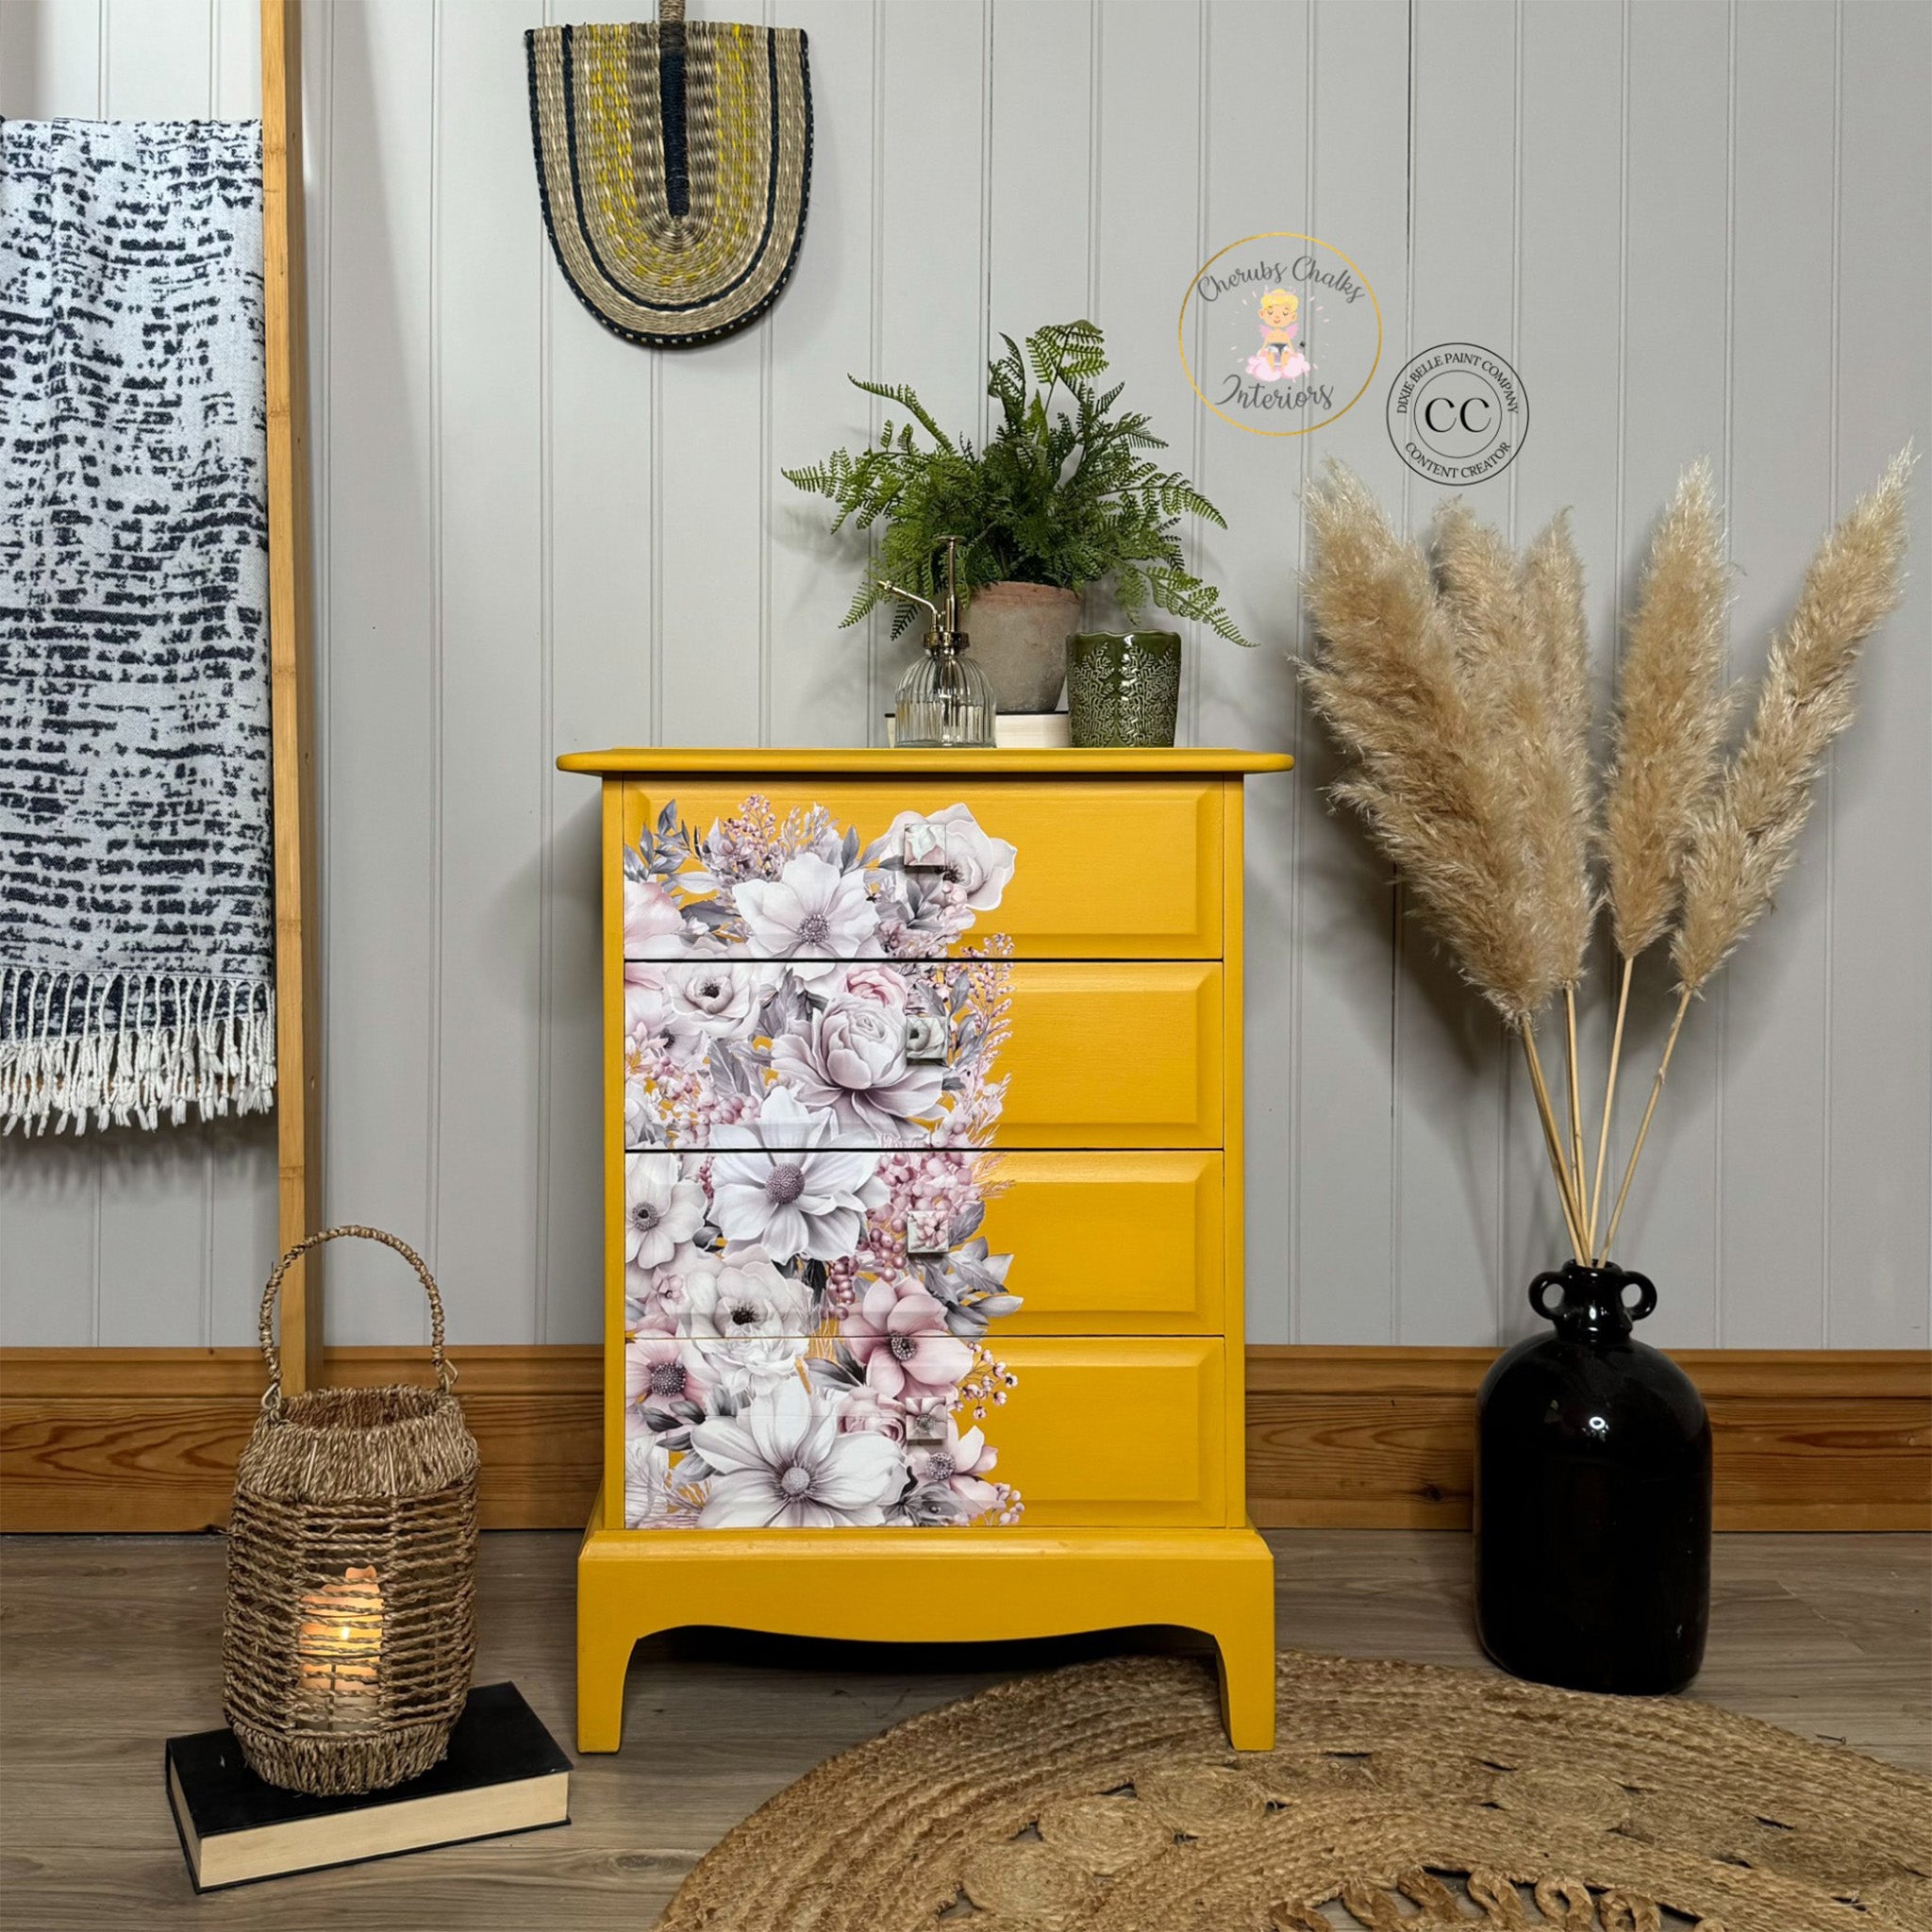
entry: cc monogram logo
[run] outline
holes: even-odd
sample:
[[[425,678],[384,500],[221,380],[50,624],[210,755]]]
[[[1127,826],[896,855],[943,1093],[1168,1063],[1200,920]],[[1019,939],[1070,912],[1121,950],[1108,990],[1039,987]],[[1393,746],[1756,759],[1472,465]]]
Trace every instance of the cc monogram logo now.
[[[1388,393],[1387,421],[1391,442],[1410,469],[1432,481],[1459,487],[1499,475],[1519,454],[1528,428],[1528,406],[1521,379],[1507,361],[1492,351],[1469,343],[1441,343],[1412,358],[1397,375]]]

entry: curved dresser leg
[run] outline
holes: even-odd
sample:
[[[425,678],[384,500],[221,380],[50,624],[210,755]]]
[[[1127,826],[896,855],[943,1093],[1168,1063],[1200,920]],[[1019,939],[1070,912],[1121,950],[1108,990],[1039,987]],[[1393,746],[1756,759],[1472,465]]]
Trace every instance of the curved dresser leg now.
[[[1271,1569],[1226,1594],[1209,1632],[1219,1651],[1223,1719],[1232,1746],[1239,1751],[1272,1750],[1274,1741],[1276,1697],[1273,1577]]]
[[[631,1652],[639,1635],[639,1605],[634,1591],[625,1591],[624,1570],[607,1560],[600,1560],[595,1518],[578,1560],[576,1581],[576,1736],[579,1752],[616,1752],[621,1744],[625,1682]]]
[[[625,1684],[628,1662],[635,1639],[620,1632],[594,1633],[580,1627],[577,1647],[576,1739],[580,1753],[617,1752],[621,1743]]]

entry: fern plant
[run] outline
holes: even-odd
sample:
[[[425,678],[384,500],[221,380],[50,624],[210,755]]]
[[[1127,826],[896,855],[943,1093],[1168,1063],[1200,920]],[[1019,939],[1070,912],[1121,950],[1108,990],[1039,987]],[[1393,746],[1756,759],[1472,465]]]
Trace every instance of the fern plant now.
[[[1087,320],[1041,327],[1021,346],[1004,335],[1005,354],[990,363],[987,393],[999,405],[1000,420],[984,450],[944,432],[909,386],[849,378],[856,387],[904,412],[857,456],[841,448],[821,463],[781,472],[791,483],[835,505],[834,531],[885,525],[873,564],[842,623],[852,625],[891,596],[889,579],[940,600],[936,571],[946,536],[958,536],[962,592],[1008,579],[1079,591],[1111,577],[1118,602],[1131,618],[1150,602],[1177,617],[1204,624],[1233,643],[1247,645],[1214,587],[1187,570],[1175,526],[1187,515],[1226,527],[1223,516],[1184,476],[1159,469],[1144,453],[1166,447],[1140,411],[1115,411],[1124,385],[1097,388],[1108,366],[1101,328]],[[897,599],[893,636],[911,621],[916,607]]]

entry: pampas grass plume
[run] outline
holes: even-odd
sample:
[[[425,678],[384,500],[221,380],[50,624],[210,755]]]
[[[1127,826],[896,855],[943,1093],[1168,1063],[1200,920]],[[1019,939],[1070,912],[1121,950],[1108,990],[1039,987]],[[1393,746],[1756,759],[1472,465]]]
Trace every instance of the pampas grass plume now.
[[[1437,512],[1435,544],[1441,600],[1456,629],[1461,676],[1471,705],[1487,736],[1508,799],[1510,829],[1522,843],[1521,888],[1527,896],[1518,917],[1541,954],[1540,975],[1555,988],[1571,988],[1581,974],[1593,908],[1588,869],[1588,824],[1576,807],[1589,796],[1587,683],[1579,727],[1571,642],[1555,643],[1542,628],[1552,589],[1543,576],[1552,557],[1542,558],[1531,598],[1531,578],[1500,531],[1483,525],[1457,500]]]
[[[1457,627],[1439,601],[1424,552],[1396,536],[1365,486],[1337,464],[1306,498],[1312,545],[1303,588],[1323,648],[1302,670],[1311,700],[1355,765],[1333,794],[1360,812],[1466,977],[1511,1022],[1520,1024],[1556,991],[1547,941],[1538,930],[1521,841],[1514,835],[1507,782],[1459,672]]]
[[[1582,566],[1563,511],[1534,540],[1521,568],[1520,591],[1541,670],[1549,743],[1548,798],[1543,802],[1551,910],[1563,986],[1572,987],[1580,977],[1598,900],[1589,869],[1594,835],[1595,798],[1590,741],[1591,704],[1588,631]]]
[[[1657,527],[1620,668],[1618,717],[1605,806],[1604,857],[1615,941],[1624,959],[1633,958],[1663,935],[1677,908],[1681,869],[1697,812],[1715,780],[1728,708],[1721,682],[1725,636],[1724,537],[1712,497],[1708,466],[1701,461],[1686,473]]]
[[[1814,784],[1834,741],[1851,721],[1854,708],[1854,673],[1862,641],[1899,601],[1907,490],[1914,457],[1908,448],[1891,461],[1875,490],[1859,501],[1821,545],[1807,568],[1789,625],[1772,646],[1752,724],[1713,796],[1695,812],[1684,872],[1682,918],[1672,946],[1681,991],[1696,992],[1765,910],[1794,858],[1796,841],[1809,812]]]
[[[1724,542],[1705,464],[1688,471],[1656,527],[1624,650],[1601,837],[1607,899],[1624,968],[1593,1181],[1586,1203],[1574,1006],[1596,905],[1590,862],[1595,812],[1583,573],[1564,517],[1554,520],[1518,562],[1506,540],[1456,503],[1435,519],[1435,573],[1421,546],[1399,539],[1362,483],[1336,464],[1306,499],[1312,544],[1303,590],[1321,647],[1301,668],[1310,698],[1351,763],[1334,795],[1359,810],[1461,971],[1520,1033],[1576,1257],[1608,1257],[1690,1000],[1765,909],[1792,861],[1819,772],[1853,713],[1853,676],[1861,642],[1898,602],[1909,448],[1824,541],[1808,566],[1789,625],[1772,646],[1754,716],[1734,758],[1720,769],[1729,701],[1720,680],[1726,635]],[[1596,1237],[1633,960],[1668,932],[1680,986],[1676,1010],[1603,1240]],[[1557,991],[1564,992],[1571,1071],[1567,1154],[1538,1058],[1534,1017]]]

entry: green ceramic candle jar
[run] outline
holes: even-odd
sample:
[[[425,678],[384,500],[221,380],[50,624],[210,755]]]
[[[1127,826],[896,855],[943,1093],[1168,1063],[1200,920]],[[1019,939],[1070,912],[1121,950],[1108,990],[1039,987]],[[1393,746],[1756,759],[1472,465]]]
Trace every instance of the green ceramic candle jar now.
[[[1067,639],[1067,679],[1071,742],[1075,747],[1161,747],[1174,744],[1182,643],[1178,634],[1159,630],[1124,633],[1079,633]]]

